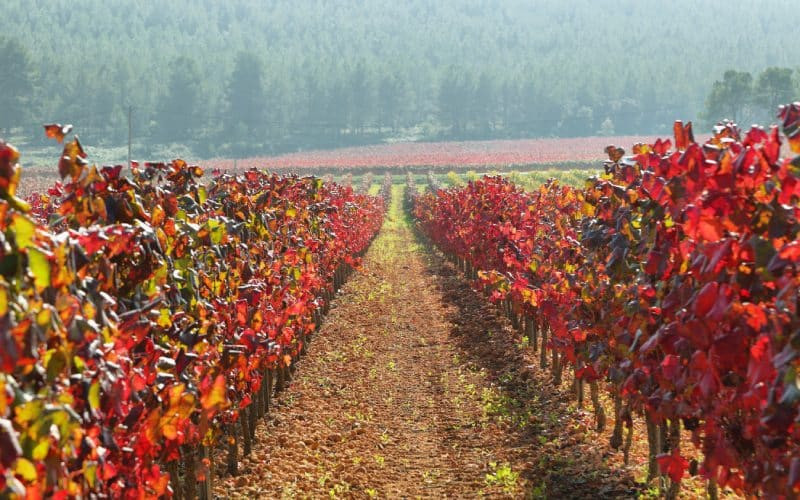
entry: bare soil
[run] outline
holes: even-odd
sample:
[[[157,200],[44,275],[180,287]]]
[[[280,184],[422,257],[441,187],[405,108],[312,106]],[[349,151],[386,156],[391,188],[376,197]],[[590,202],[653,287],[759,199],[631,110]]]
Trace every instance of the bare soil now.
[[[365,257],[362,268],[342,289],[320,331],[315,335],[287,390],[276,400],[269,418],[259,426],[252,455],[243,459],[239,476],[218,478],[214,483],[216,495],[227,498],[506,498],[615,498],[636,496],[640,487],[634,481],[634,470],[619,466],[621,453],[609,449],[607,436],[594,433],[592,413],[576,408],[566,383],[555,389],[547,372],[538,370],[537,356],[495,307],[491,305],[449,263],[421,243],[400,207],[402,188],[396,187],[390,212],[381,233]]]

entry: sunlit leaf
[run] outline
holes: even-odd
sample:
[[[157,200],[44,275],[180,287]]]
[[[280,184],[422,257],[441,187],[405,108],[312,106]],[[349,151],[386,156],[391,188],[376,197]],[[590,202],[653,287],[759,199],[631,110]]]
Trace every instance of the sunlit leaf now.
[[[208,410],[217,408],[221,408],[227,405],[226,391],[227,393],[225,377],[219,374],[214,380],[213,383],[206,393],[201,396],[201,404],[203,409]]]
[[[28,252],[29,265],[34,278],[34,282],[38,291],[40,292],[51,285],[51,269],[48,255],[37,248],[30,248]]]
[[[14,468],[15,473],[21,476],[25,480],[31,482],[35,481],[37,478],[37,474],[36,469],[33,463],[28,460],[24,458],[19,457],[16,462]]]
[[[62,143],[65,136],[71,132],[73,127],[69,124],[65,125],[57,124],[49,124],[44,126],[44,128],[46,137],[57,140],[57,142]]]
[[[11,228],[15,235],[17,246],[20,248],[29,248],[34,246],[33,241],[36,229],[36,225],[34,221],[25,215],[17,213],[12,214]]]
[[[98,381],[94,381],[89,388],[87,400],[90,406],[94,410],[100,409],[100,384]]]
[[[8,293],[8,285],[4,280],[0,279],[0,317],[6,315],[8,311],[8,302],[9,298]]]

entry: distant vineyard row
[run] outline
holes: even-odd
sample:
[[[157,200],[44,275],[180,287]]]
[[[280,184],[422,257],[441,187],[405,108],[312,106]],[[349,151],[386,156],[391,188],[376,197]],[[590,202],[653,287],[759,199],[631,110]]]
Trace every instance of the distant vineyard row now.
[[[236,442],[248,447],[256,418],[265,412],[274,383],[279,389],[339,283],[381,227],[385,201],[313,178],[283,177],[253,170],[238,176],[221,174],[204,184],[199,181],[203,170],[180,161],[136,165],[129,176],[122,175],[122,167],[91,167],[77,138],[66,143],[58,168],[64,183],[27,202],[15,196],[21,173],[18,151],[0,140],[0,498],[87,497],[94,493],[112,497],[156,497],[184,490],[185,498],[199,494],[197,488],[210,480],[213,460],[209,450],[219,442],[231,447],[228,468],[236,468]],[[67,130],[51,125],[48,134],[62,141]]]
[[[260,167],[266,166],[271,169],[291,169],[295,171],[314,171],[327,168],[347,170],[384,167],[412,167],[444,169],[463,169],[481,167],[514,168],[514,167],[588,162],[601,159],[600,150],[611,141],[622,143],[649,141],[650,137],[602,137],[563,139],[536,139],[484,141],[399,143],[293,153],[270,157],[259,157],[235,160],[229,159],[219,159],[206,162],[209,167],[222,169]]]
[[[630,447],[633,415],[644,414],[650,448],[649,477],[662,473],[671,481],[664,494],[674,498],[686,473],[709,479],[709,492],[715,497],[717,484],[742,492],[792,497],[800,491],[800,161],[800,156],[781,158],[784,139],[794,153],[800,153],[800,103],[780,108],[783,138],[777,126],[767,130],[755,127],[745,133],[731,124],[721,124],[704,144],[694,141],[691,125],[675,124],[675,139],[635,145],[631,156],[610,145],[604,173],[579,190],[553,181],[527,193],[504,178],[486,177],[462,187],[436,190],[413,198],[413,212],[424,234],[490,291],[492,300],[502,303],[513,321],[541,346],[541,366],[550,365],[559,384],[565,367],[571,367],[581,389],[588,382],[599,428],[605,426],[605,414],[597,399],[600,387],[608,388],[614,401],[612,447]],[[694,449],[680,440],[688,432]]]

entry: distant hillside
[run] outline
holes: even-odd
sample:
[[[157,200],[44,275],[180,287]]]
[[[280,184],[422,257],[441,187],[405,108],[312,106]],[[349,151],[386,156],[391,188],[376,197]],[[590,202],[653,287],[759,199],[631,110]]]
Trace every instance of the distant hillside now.
[[[439,1],[417,0],[256,1],[180,0],[4,0],[0,36],[19,42],[30,64],[26,112],[6,116],[0,128],[23,126],[23,136],[40,136],[34,125],[51,119],[73,122],[90,144],[121,145],[127,139],[127,111],[131,105],[136,139],[142,144],[180,142],[203,156],[254,154],[375,142],[387,137],[428,138],[498,138],[594,135],[599,131],[626,134],[665,132],[674,118],[695,119],[712,85],[728,67],[756,72],[770,66],[800,67],[800,52],[791,49],[800,21],[796,0],[761,0],[757,3],[678,0],[555,1],[505,0]]]

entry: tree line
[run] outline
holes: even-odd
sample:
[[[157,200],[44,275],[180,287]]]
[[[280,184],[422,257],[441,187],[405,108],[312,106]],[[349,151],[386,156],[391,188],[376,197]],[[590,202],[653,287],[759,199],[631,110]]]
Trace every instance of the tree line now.
[[[765,0],[769,5],[743,17],[733,9],[717,11],[694,1],[618,0],[613,10],[588,0],[575,2],[459,0],[436,3],[418,0],[399,3],[388,0],[321,2],[177,0],[168,4],[144,0],[131,9],[131,0],[83,0],[84,11],[67,8],[64,0],[10,0],[0,25],[0,132],[37,142],[42,121],[71,122],[87,143],[115,148],[126,143],[130,110],[135,141],[142,148],[161,146],[196,156],[239,156],[395,140],[470,139],[668,133],[674,119],[714,121],[720,118],[769,121],[773,103],[797,94],[799,58],[783,42],[800,22],[792,0]],[[690,46],[703,65],[687,63],[681,54]],[[51,35],[70,32],[66,39]],[[708,29],[692,29],[700,22]]]
[[[755,76],[749,72],[732,69],[726,71],[721,79],[714,82],[707,98],[703,117],[707,123],[712,124],[725,119],[731,120],[741,125],[748,125],[752,123],[773,123],[778,106],[800,100],[800,73],[784,67],[769,67]]]

